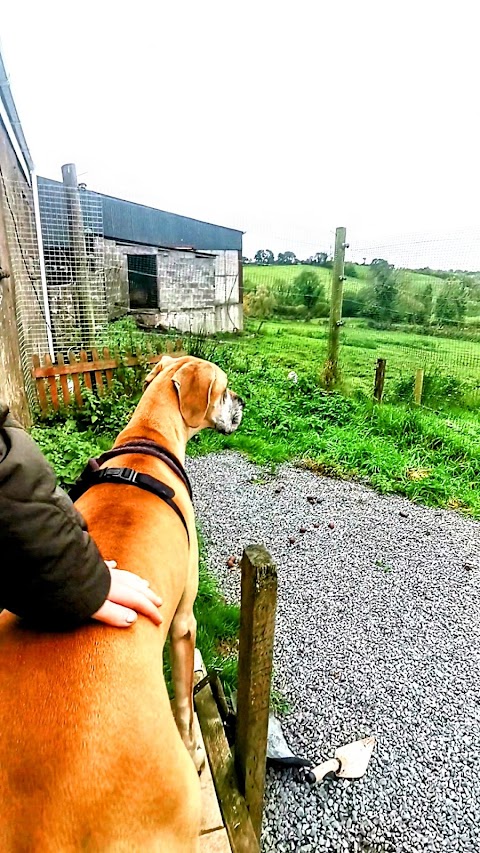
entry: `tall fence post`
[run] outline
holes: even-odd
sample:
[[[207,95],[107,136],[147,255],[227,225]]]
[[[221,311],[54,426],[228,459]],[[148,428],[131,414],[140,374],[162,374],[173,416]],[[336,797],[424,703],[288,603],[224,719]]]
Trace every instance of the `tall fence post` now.
[[[242,574],[237,711],[235,754],[239,783],[242,786],[254,831],[259,841],[262,825],[268,729],[277,593],[277,574],[276,567],[267,551],[260,545],[250,545],[244,551],[241,563]]]
[[[343,226],[336,229],[335,246],[332,274],[329,333],[327,360],[324,373],[324,380],[326,388],[333,388],[338,377],[338,367],[340,332],[342,321],[343,283],[345,278],[344,271],[345,250],[348,246],[346,242],[346,230]]]
[[[374,397],[377,402],[381,402],[383,397],[384,385],[385,379],[386,359],[379,358],[377,362],[375,374]]]
[[[421,403],[423,389],[424,375],[424,368],[419,368],[416,372],[415,378],[414,395],[414,401],[416,405],[420,405]]]
[[[69,236],[76,282],[73,294],[77,310],[79,324],[83,334],[83,345],[93,345],[95,336],[95,323],[93,302],[89,284],[87,258],[83,217],[78,188],[76,168],[74,164],[64,164],[62,168],[62,176],[65,189],[67,204]]]

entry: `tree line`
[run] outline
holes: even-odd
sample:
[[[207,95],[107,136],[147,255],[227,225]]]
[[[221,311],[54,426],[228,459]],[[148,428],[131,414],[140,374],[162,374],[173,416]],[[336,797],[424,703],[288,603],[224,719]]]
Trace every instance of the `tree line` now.
[[[447,276],[438,277],[435,286],[426,279],[424,270],[421,278],[404,270],[398,270],[384,258],[375,258],[370,265],[360,268],[351,262],[345,265],[347,283],[344,290],[343,317],[365,317],[373,324],[386,328],[394,324],[406,324],[426,327],[460,327],[464,324],[467,313],[480,316],[480,275],[450,272]],[[248,315],[262,318],[278,316],[305,319],[328,317],[329,306],[323,281],[314,269],[309,268],[288,279],[277,277],[254,284],[245,276],[245,307]],[[358,269],[362,269],[362,286],[355,290],[348,286],[348,279],[358,278]]]
[[[279,252],[276,259],[274,253],[269,249],[259,249],[255,254],[253,260],[246,257],[242,259],[243,263],[247,265],[253,263],[264,266],[271,265],[294,265],[298,264],[329,267],[332,261],[327,252],[317,252],[304,260],[300,260],[293,251]]]

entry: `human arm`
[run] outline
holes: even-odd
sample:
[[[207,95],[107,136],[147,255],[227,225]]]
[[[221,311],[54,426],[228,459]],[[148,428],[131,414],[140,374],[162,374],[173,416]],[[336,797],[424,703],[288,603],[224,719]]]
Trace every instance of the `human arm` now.
[[[93,540],[86,531],[84,521],[66,495],[56,487],[55,474],[32,439],[8,414],[4,407],[0,412],[0,606],[44,628],[58,628],[73,627],[93,617],[112,625],[127,626],[135,610],[148,616],[157,624],[161,621],[157,609],[159,599],[137,575],[108,568]]]

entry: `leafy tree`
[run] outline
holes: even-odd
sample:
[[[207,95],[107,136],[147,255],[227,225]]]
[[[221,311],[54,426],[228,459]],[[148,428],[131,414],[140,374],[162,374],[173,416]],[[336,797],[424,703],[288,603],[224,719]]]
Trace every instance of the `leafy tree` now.
[[[398,293],[398,278],[394,266],[384,259],[377,258],[372,261],[370,268],[370,287],[366,288],[365,296],[366,314],[379,322],[388,325],[392,323],[395,318],[395,310]]]
[[[382,258],[374,258],[371,262],[370,266],[373,267],[377,268],[381,268],[388,267],[389,269],[393,269],[395,265],[389,264],[389,262],[388,261]]]
[[[437,322],[441,325],[447,325],[454,324],[456,319],[456,312],[454,302],[449,296],[449,288],[444,286],[437,297],[435,309],[435,314]]]
[[[262,249],[257,251],[254,257],[256,263],[262,265],[268,265],[274,263],[274,256],[273,252],[269,249]]]
[[[473,301],[477,302],[480,301],[480,277],[477,275],[475,275],[470,278],[469,285],[469,298]]]
[[[325,303],[325,292],[323,283],[320,280],[316,272],[307,269],[301,272],[294,280],[295,291],[300,302],[304,304],[307,310],[307,315],[312,316],[321,303]]]
[[[465,318],[467,308],[468,290],[464,281],[452,279],[446,281],[437,297],[435,308],[435,314],[437,321],[440,325],[447,325],[462,324]]]
[[[289,265],[297,263],[297,258],[295,254],[291,251],[286,252],[278,254],[277,263],[283,265]]]
[[[328,253],[324,252],[317,252],[312,258],[310,262],[314,265],[323,266],[327,266],[328,257]]]
[[[422,322],[425,325],[429,325],[431,321],[433,309],[433,291],[432,284],[428,283],[424,288],[422,296],[423,308],[424,310]]]
[[[433,301],[433,292],[431,283],[428,283],[422,287],[414,282],[402,280],[402,285],[397,297],[395,308],[395,312],[399,320],[407,322],[413,325],[429,325],[431,320]]]
[[[425,316],[424,304],[421,298],[421,293],[417,290],[411,288],[407,289],[403,289],[398,295],[395,307],[395,320],[406,322],[413,325],[423,325]]]
[[[466,314],[468,301],[468,285],[463,279],[462,281],[456,282],[453,291],[453,297],[455,304],[457,317],[457,321],[460,325],[464,322]]]

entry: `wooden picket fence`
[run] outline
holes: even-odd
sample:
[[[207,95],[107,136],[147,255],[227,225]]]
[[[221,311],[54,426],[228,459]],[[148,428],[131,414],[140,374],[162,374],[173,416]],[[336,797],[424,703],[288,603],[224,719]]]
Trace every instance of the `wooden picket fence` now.
[[[82,393],[82,387],[101,395],[112,386],[114,374],[120,367],[133,367],[141,365],[152,365],[161,360],[163,353],[136,353],[128,352],[122,356],[117,353],[112,354],[106,346],[100,352],[95,348],[88,352],[82,349],[77,357],[71,351],[67,362],[62,353],[58,353],[54,362],[48,354],[43,355],[42,364],[39,355],[32,355],[32,375],[35,381],[37,398],[42,414],[46,414],[50,407],[58,411],[62,406],[66,407],[75,402],[79,407],[83,407],[84,399]],[[166,349],[167,353],[181,353],[183,344],[180,339],[173,343],[168,343]]]

